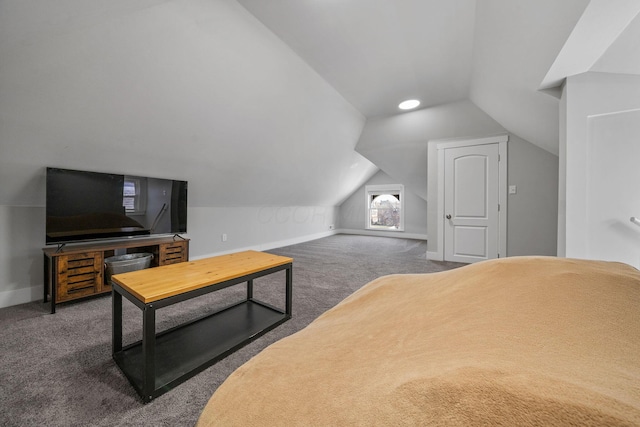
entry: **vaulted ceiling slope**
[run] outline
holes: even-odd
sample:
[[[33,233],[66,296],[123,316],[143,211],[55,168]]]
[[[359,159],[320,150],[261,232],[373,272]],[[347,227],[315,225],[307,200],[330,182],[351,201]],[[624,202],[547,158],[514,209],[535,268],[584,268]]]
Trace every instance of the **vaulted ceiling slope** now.
[[[591,0],[588,6],[541,83],[541,89],[551,88],[561,84],[565,77],[591,71],[624,74],[640,74],[640,1],[634,0]]]
[[[237,0],[291,47],[366,117],[396,114],[398,103],[408,98],[417,97],[422,100],[424,106],[433,106],[468,97],[471,76],[476,0],[358,0],[336,1],[298,0]]]
[[[549,151],[557,153],[558,135],[558,101],[538,91],[541,82],[589,2],[585,0],[358,0],[341,1],[292,0],[237,0],[288,44],[351,103],[368,118],[396,115],[398,102],[408,98],[416,98],[422,101],[422,109],[465,99],[469,99],[506,129]],[[367,151],[367,141],[359,141],[358,152]]]
[[[354,150],[366,118],[257,19],[234,0],[33,0],[0,2],[0,205],[44,205],[44,166],[51,166],[187,179],[190,183],[190,203],[194,206],[336,206],[379,169]]]
[[[336,1],[298,0],[237,0],[294,50],[366,117],[396,115],[398,103],[408,98],[420,98],[423,108],[468,98],[472,71],[476,8],[476,0],[358,0]]]
[[[554,93],[559,99],[560,87],[566,77],[591,71],[640,74],[640,0],[574,0],[558,2],[553,0],[530,1],[478,0],[473,72],[470,99],[509,131],[554,154],[558,154],[559,126],[558,101],[546,93]]]
[[[538,90],[541,83],[587,5],[588,0],[478,0],[474,52],[474,58],[470,98],[473,102],[510,132],[554,154],[558,154],[559,126],[558,100]]]

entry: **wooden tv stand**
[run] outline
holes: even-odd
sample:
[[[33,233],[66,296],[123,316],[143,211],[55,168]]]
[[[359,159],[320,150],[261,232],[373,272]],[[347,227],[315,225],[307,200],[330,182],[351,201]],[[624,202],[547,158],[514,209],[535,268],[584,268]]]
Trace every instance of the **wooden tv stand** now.
[[[55,313],[56,304],[95,295],[110,293],[112,289],[111,285],[105,281],[104,263],[105,259],[116,254],[116,250],[124,250],[128,253],[150,253],[154,255],[150,267],[155,267],[189,261],[189,240],[177,236],[152,238],[134,238],[125,240],[107,241],[73,245],[66,245],[61,248],[53,247],[43,247],[44,259],[44,288],[43,299],[46,304],[50,298],[51,304],[51,314]]]

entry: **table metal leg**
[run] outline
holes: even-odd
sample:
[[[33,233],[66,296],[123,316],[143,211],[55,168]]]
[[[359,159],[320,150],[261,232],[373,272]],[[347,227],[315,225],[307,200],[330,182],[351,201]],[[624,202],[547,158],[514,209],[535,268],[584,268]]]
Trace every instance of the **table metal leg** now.
[[[155,343],[156,339],[155,334],[155,308],[151,305],[147,305],[143,311],[143,334],[142,341],[143,365],[143,399],[147,402],[153,398],[153,394],[155,390]]]
[[[49,265],[48,258],[45,253],[45,255],[43,255],[44,259],[43,260],[43,275],[44,281],[43,286],[44,290],[43,301],[44,303],[48,302],[49,284]]]
[[[253,279],[251,279],[247,281],[247,300],[251,300],[253,297]]]
[[[114,290],[112,293],[112,353],[114,355],[122,350],[122,295]]]
[[[53,282],[53,275],[57,274],[57,269],[58,268],[53,265],[57,263],[52,262],[50,263],[49,272],[49,281],[50,287],[51,309],[51,314],[55,314],[56,306],[56,287],[54,283]]]
[[[292,265],[286,269],[286,309],[285,311],[287,315],[292,316]]]

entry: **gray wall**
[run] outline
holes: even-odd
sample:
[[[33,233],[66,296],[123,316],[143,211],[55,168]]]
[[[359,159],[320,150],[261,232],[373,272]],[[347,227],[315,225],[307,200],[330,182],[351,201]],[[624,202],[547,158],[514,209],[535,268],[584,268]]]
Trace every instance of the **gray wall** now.
[[[508,197],[508,233],[507,252],[508,256],[532,255],[556,255],[557,249],[558,189],[558,157],[514,135],[510,135],[508,145],[508,185],[517,185],[517,193]]]
[[[423,239],[427,239],[427,206],[426,201],[416,195],[405,186],[404,193],[405,200],[404,203],[405,214],[404,219],[405,222],[404,231],[389,231],[367,230],[365,225],[366,217],[366,206],[365,185],[401,184],[382,171],[380,171],[364,185],[358,189],[346,200],[342,204],[339,209],[338,218],[338,228],[340,232],[352,233]]]

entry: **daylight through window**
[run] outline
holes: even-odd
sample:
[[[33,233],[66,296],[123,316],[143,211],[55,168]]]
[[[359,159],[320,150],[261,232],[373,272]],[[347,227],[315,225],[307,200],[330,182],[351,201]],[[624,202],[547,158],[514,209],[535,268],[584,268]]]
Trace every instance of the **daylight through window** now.
[[[403,203],[404,199],[403,192],[403,187],[399,185],[391,186],[366,186],[367,204],[367,229],[373,229],[395,231],[400,231],[404,230],[403,211]]]

